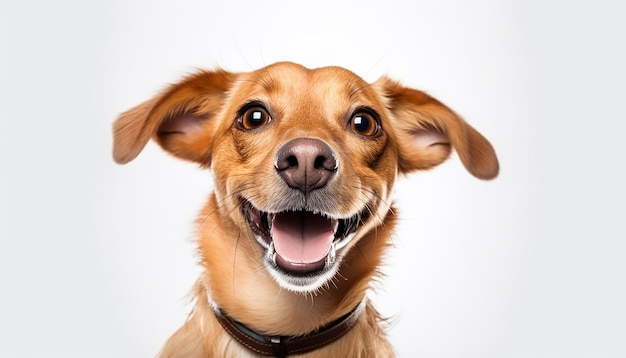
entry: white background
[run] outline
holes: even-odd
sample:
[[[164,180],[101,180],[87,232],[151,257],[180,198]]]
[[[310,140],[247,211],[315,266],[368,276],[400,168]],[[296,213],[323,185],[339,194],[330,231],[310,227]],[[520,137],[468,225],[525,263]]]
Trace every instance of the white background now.
[[[402,217],[382,280],[372,297],[383,314],[394,317],[388,334],[400,357],[623,357],[625,337],[624,156],[624,7],[617,1],[315,1],[307,5],[294,1],[60,1],[3,2],[0,6],[0,173],[0,357],[149,357],[155,355],[167,337],[182,324],[189,309],[185,296],[198,274],[192,242],[193,221],[211,187],[210,174],[173,159],[151,144],[134,162],[122,167],[112,162],[110,124],[119,113],[149,98],[165,85],[200,67],[247,71],[284,59],[314,67],[331,64],[347,67],[370,81],[386,73],[410,86],[426,90],[464,116],[494,144],[501,162],[501,175],[494,181],[482,182],[466,174],[456,156],[435,170],[406,177],[397,186],[396,200]]]

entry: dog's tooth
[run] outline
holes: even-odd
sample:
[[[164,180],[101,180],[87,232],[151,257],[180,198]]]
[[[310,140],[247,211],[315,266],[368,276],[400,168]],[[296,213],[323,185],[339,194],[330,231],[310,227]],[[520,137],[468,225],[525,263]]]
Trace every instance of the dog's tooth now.
[[[271,242],[268,246],[266,250],[266,256],[267,260],[268,260],[275,264],[276,262],[276,253],[273,242]]]
[[[328,266],[332,265],[336,258],[336,244],[334,241],[331,245],[329,252],[326,259],[326,262]]]
[[[271,221],[270,214],[266,212],[262,212],[260,216],[261,221],[265,228],[266,227],[271,233]]]
[[[353,232],[340,239],[341,240],[336,241],[335,249],[338,250],[339,250],[346,246],[352,239],[355,235],[355,233]]]

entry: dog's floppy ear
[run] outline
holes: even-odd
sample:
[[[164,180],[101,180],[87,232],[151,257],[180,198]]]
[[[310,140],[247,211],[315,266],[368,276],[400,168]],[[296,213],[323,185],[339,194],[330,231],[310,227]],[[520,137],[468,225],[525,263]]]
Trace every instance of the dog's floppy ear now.
[[[125,164],[134,159],[141,151],[151,137],[166,150],[180,158],[197,162],[206,165],[210,164],[213,132],[216,123],[210,119],[219,112],[236,75],[222,70],[214,71],[201,71],[191,75],[171,86],[153,98],[121,114],[113,125],[113,156],[116,163]]]
[[[374,85],[381,93],[392,118],[392,127],[399,139],[399,170],[403,173],[408,173],[415,170],[426,169],[436,166],[449,157],[452,148],[456,150],[466,169],[474,176],[481,179],[491,179],[497,176],[499,169],[498,161],[494,150],[488,140],[456,114],[440,102],[423,92],[413,89],[404,87],[398,83],[386,77],[382,77]]]

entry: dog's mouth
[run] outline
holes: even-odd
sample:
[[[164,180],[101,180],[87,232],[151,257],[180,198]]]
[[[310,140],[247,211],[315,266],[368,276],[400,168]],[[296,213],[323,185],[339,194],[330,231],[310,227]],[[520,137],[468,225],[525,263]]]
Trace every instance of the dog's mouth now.
[[[266,250],[265,260],[272,268],[292,277],[312,277],[323,274],[335,267],[338,260],[337,253],[348,244],[359,227],[366,221],[369,214],[367,210],[348,218],[333,218],[323,213],[310,211],[305,209],[284,211],[275,213],[264,212],[254,207],[250,202],[243,200],[242,208],[249,225],[257,240]]]

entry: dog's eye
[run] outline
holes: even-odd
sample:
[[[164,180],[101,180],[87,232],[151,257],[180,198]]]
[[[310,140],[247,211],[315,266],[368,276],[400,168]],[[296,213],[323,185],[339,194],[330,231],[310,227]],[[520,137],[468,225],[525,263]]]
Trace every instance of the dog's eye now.
[[[249,108],[245,110],[239,118],[238,123],[241,128],[247,130],[252,130],[257,129],[266,125],[271,122],[272,119],[267,110],[262,107],[258,106],[254,106]]]
[[[376,136],[379,132],[379,126],[378,122],[375,117],[371,114],[366,112],[359,112],[352,116],[350,121],[350,125],[351,129],[360,134],[367,137],[371,137]]]

